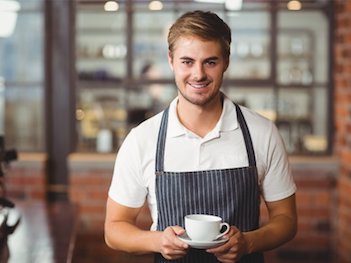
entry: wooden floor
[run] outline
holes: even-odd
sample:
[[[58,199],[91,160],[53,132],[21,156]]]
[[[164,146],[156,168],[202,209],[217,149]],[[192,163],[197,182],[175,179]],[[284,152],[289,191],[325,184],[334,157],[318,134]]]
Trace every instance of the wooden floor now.
[[[10,210],[8,214],[3,214],[5,219],[2,222],[0,231],[1,241],[0,263],[54,263],[69,262],[72,258],[72,249],[74,248],[78,219],[77,207],[69,203],[60,202],[54,203],[46,203],[38,201],[15,201],[16,209]],[[14,226],[18,220],[17,228],[11,230],[11,226]],[[7,239],[3,238],[7,235]]]

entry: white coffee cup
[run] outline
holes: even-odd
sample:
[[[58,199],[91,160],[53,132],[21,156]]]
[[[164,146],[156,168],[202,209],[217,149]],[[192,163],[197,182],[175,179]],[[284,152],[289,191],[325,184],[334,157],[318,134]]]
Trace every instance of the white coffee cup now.
[[[225,222],[222,222],[222,218],[217,216],[212,215],[200,214],[193,214],[189,215],[186,215],[184,219],[185,221],[185,229],[187,234],[191,240],[198,241],[212,241],[217,239],[221,237],[229,232],[230,228],[229,224]],[[226,226],[226,230],[222,233],[220,232],[223,226]]]

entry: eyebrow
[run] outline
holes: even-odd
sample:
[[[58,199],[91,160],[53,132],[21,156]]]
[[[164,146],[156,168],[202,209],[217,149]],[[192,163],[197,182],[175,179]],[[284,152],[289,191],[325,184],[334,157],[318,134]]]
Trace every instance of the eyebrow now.
[[[205,59],[203,60],[205,61],[213,60],[217,60],[220,58],[216,56],[213,56]],[[193,58],[186,56],[184,56],[179,58],[182,60],[195,60]]]
[[[186,56],[184,56],[179,58],[182,60],[195,60],[193,58]]]

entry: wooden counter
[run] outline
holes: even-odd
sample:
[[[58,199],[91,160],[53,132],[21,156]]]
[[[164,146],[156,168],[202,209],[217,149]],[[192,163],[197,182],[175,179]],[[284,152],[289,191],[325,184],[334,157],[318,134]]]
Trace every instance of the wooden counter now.
[[[10,221],[9,226],[20,214],[21,221],[14,233],[8,237],[8,246],[9,258],[8,263],[45,263],[71,263],[78,224],[78,210],[77,206],[70,203],[53,203],[47,204],[43,202],[35,201],[26,202],[14,201],[15,205],[15,209],[10,209],[9,216]]]

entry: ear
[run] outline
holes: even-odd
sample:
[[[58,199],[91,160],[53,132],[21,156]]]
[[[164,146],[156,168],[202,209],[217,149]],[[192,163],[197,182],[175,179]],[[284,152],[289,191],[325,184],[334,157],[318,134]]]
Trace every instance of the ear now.
[[[168,51],[168,62],[172,71],[173,71],[173,56],[171,52],[172,51]]]

